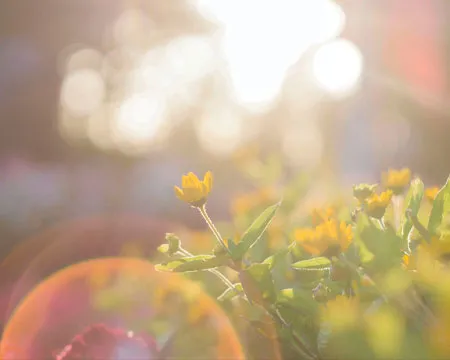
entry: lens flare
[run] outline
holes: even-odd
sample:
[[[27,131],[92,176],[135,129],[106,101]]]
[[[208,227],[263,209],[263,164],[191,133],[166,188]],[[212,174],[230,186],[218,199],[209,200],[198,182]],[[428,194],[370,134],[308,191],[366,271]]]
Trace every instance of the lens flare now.
[[[13,309],[28,292],[42,280],[54,272],[66,266],[91,258],[111,256],[130,256],[132,251],[135,256],[149,258],[156,250],[157,245],[171,225],[162,219],[125,215],[119,216],[98,216],[60,223],[20,243],[1,264],[3,270],[0,274],[0,315],[2,319],[9,317]]]
[[[94,323],[103,323],[129,331],[155,336],[161,343],[167,335],[174,334],[164,350],[166,358],[179,356],[244,359],[239,339],[229,320],[219,306],[196,284],[177,274],[157,273],[151,263],[144,260],[128,258],[105,258],[91,260],[70,266],[52,275],[32,290],[16,309],[5,329],[0,346],[0,358],[5,359],[30,359],[47,358],[59,351],[78,333],[87,326]],[[102,281],[92,282],[100,274]]]
[[[363,69],[363,58],[359,49],[350,41],[343,39],[339,39],[332,42],[325,44],[316,51],[313,62],[313,72],[318,83],[321,87],[332,94],[339,95],[345,95],[352,91],[357,85]]]

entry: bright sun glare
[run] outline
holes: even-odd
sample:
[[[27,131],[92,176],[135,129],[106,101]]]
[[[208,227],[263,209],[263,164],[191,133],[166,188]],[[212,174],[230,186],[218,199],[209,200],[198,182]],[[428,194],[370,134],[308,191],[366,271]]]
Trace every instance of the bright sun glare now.
[[[334,38],[339,35],[343,28],[345,20],[345,16],[341,8],[335,3],[330,0],[301,1],[297,0],[267,0],[259,1],[253,0],[235,1],[209,0],[197,0],[197,7],[203,15],[220,24],[224,27],[222,43],[222,50],[228,65],[232,85],[237,102],[251,110],[265,110],[279,93],[284,80],[285,73],[292,64],[296,62],[311,45],[324,42]]]
[[[138,150],[141,148],[145,148],[156,135],[164,119],[164,103],[158,99],[140,95],[136,95],[126,100],[120,107],[113,127],[115,135],[115,140],[120,143],[129,143]]]
[[[339,39],[326,44],[319,48],[314,57],[313,64],[313,71],[318,84],[326,90],[333,94],[344,94],[354,89],[357,84],[361,74],[363,65],[363,61],[362,54],[356,46],[348,40],[343,39]]]
[[[61,92],[61,105],[66,113],[64,127],[68,131],[85,136],[84,131],[94,144],[101,147],[116,147],[126,152],[140,150],[145,151],[157,139],[162,139],[162,126],[174,114],[183,114],[193,106],[202,101],[202,79],[211,74],[217,74],[225,64],[229,83],[219,83],[240,108],[249,112],[259,113],[267,111],[274,103],[284,85],[287,72],[312,45],[319,45],[313,61],[313,74],[319,85],[325,90],[334,94],[345,95],[356,85],[362,70],[362,56],[356,46],[345,40],[335,40],[341,33],[345,24],[345,15],[341,7],[332,0],[243,0],[239,1],[207,0],[191,0],[202,15],[214,22],[220,28],[211,35],[184,35],[148,49],[141,47],[139,40],[143,33],[153,31],[155,25],[143,11],[131,10],[120,16],[114,29],[114,36],[120,46],[113,56],[91,49],[82,49],[68,57],[65,69],[66,73]],[[221,152],[225,153],[235,146],[233,139],[240,137],[243,131],[240,119],[236,119],[231,111],[219,117],[214,113],[205,114],[207,121],[200,121],[196,130],[204,147],[211,148],[219,143],[228,144]],[[118,73],[115,66],[120,63],[121,52],[131,50],[136,56],[127,73]],[[125,80],[112,90],[121,96],[108,103],[107,88],[108,76]],[[80,121],[81,117],[89,117],[87,122]],[[88,124],[88,130],[83,130],[84,123]]]

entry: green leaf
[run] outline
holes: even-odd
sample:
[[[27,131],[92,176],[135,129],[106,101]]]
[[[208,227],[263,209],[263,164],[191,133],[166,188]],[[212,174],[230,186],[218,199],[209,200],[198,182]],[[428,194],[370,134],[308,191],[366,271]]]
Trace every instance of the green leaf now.
[[[302,260],[292,264],[293,269],[304,270],[324,270],[328,269],[331,265],[331,261],[328,258],[324,257],[315,257],[317,258],[313,258],[306,260]]]
[[[365,230],[371,226],[371,223],[367,215],[363,213],[359,213],[358,215],[356,227],[354,234],[355,234],[353,242],[357,248],[358,252],[359,259],[363,264],[371,262],[373,260],[374,254],[370,251],[361,237]]]
[[[286,288],[278,292],[277,295],[276,305],[283,305],[310,313],[311,311],[315,311],[318,307],[318,303],[313,299],[311,291],[306,290],[297,288]]]
[[[197,255],[199,256],[186,257],[170,261],[166,263],[154,265],[157,271],[168,272],[185,272],[205,270],[218,267],[226,264],[228,260],[227,256],[201,255]]]
[[[223,301],[230,300],[236,296],[243,292],[243,288],[241,283],[235,283],[233,288],[228,288],[217,298],[219,301]]]
[[[391,226],[387,226],[386,230],[380,229],[370,220],[367,223],[363,216],[359,221],[365,225],[358,228],[358,235],[370,253],[373,254],[373,258],[370,263],[374,270],[377,271],[383,272],[391,268],[399,265],[403,254],[401,250],[402,248],[402,239],[396,235],[395,231]]]
[[[239,278],[243,287],[243,289],[249,301],[262,304],[267,300],[271,302],[275,301],[276,296],[275,293],[274,284],[269,264],[252,264],[246,269],[242,270],[239,274]]]
[[[445,185],[441,189],[436,196],[433,202],[433,206],[431,212],[428,224],[428,231],[433,234],[436,234],[442,222],[444,216],[450,212],[450,176]]]
[[[424,193],[424,184],[418,177],[412,181],[407,195],[405,201],[405,210],[410,210],[412,216],[417,216]],[[409,233],[413,225],[411,221],[409,216],[404,212],[401,225],[401,236],[404,241],[406,241]]]
[[[263,261],[263,264],[267,264],[269,265],[269,269],[272,270],[278,263],[284,259],[289,252],[289,248],[285,248],[268,257]]]
[[[241,259],[250,248],[258,241],[269,225],[275,215],[277,210],[281,204],[280,202],[276,204],[269,207],[263,211],[247,230],[243,236],[240,241],[233,249],[230,246],[230,251],[233,259],[237,260]]]

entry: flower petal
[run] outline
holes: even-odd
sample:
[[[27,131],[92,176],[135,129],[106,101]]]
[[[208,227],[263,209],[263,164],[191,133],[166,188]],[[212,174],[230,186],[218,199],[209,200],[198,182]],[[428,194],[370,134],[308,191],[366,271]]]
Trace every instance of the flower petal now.
[[[182,189],[181,190],[178,186],[174,186],[175,195],[179,198],[179,199],[184,200],[185,196],[185,195]]]
[[[192,187],[199,187],[200,180],[198,178],[193,172],[189,172],[187,176],[188,176],[189,182],[191,185],[192,183]]]
[[[206,188],[206,194],[207,194],[211,191],[212,187],[213,180],[212,173],[211,171],[207,171],[204,176],[203,182]]]
[[[182,188],[184,188],[188,186],[190,182],[190,179],[188,175],[183,175],[182,178]]]

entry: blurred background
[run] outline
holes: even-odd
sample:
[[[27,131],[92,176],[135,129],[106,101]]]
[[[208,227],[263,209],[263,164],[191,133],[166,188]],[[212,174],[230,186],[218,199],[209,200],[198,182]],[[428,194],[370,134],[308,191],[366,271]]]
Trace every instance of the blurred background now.
[[[99,249],[79,258],[98,256],[112,237],[134,236],[160,243],[164,233],[178,226],[203,227],[200,217],[175,199],[173,188],[184,172],[213,170],[216,183],[209,206],[214,219],[227,219],[229,195],[246,184],[235,164],[241,153],[254,148],[263,156],[276,154],[276,163],[290,173],[314,172],[320,180],[348,186],[359,181],[377,181],[383,169],[408,166],[430,186],[444,182],[450,170],[450,107],[447,100],[450,88],[450,5],[447,0],[227,0],[75,0],[2,0],[0,4],[0,256],[4,258],[32,236],[39,238],[27,252],[2,266],[16,266],[18,275],[46,243],[68,236],[74,248],[81,237],[88,244],[91,238],[103,234],[104,242]],[[55,226],[61,226],[51,234],[44,232]],[[58,266],[65,266],[63,257]]]

